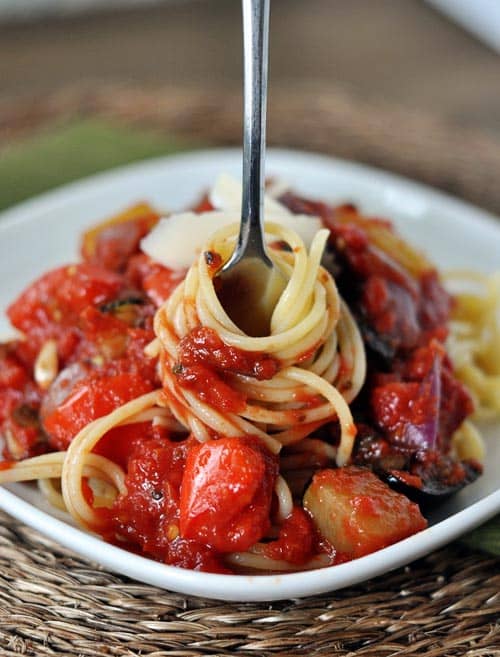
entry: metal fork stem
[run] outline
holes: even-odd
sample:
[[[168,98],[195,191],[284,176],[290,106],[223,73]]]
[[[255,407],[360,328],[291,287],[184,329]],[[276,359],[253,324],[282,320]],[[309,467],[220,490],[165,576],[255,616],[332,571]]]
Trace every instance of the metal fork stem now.
[[[224,267],[224,271],[233,266],[244,257],[257,257],[270,267],[274,266],[267,253],[264,240],[263,210],[265,140],[267,93],[269,13],[269,0],[242,0],[243,15],[244,61],[244,123],[243,146],[243,189],[241,226],[236,249]]]

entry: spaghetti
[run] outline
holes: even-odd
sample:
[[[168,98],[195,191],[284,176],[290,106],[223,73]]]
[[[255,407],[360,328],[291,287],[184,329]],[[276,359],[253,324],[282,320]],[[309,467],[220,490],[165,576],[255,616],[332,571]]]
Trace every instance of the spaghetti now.
[[[277,453],[282,446],[300,441],[321,425],[335,417],[340,418],[341,438],[336,457],[337,465],[344,465],[350,458],[355,432],[348,403],[354,399],[364,382],[365,370],[364,349],[359,332],[346,305],[341,301],[332,277],[319,265],[328,233],[323,230],[316,235],[308,255],[301,239],[286,228],[268,224],[265,229],[273,238],[286,242],[291,252],[273,251],[273,258],[289,282],[272,313],[270,336],[252,338],[237,327],[223,308],[214,287],[214,272],[207,263],[206,253],[219,253],[225,259],[233,246],[237,226],[226,228],[215,234],[187,275],[185,280],[156,315],[155,322],[164,388],[169,391],[172,411],[179,421],[190,429],[199,441],[209,440],[212,431],[219,435],[240,436],[248,434],[258,435],[270,450]],[[251,376],[232,374],[231,385],[246,396],[245,406],[239,414],[218,412],[177,383],[175,372],[179,342],[192,330],[201,325],[214,330],[225,344],[249,352],[264,352],[278,360],[281,368],[272,379],[259,381]],[[320,395],[322,400],[311,406],[311,397]]]
[[[454,307],[452,311],[451,332],[449,343],[450,354],[453,359],[457,376],[466,384],[474,398],[475,404],[475,416],[480,419],[498,418],[500,414],[500,273],[486,275],[468,271],[455,271],[447,274],[447,281],[456,290]]]

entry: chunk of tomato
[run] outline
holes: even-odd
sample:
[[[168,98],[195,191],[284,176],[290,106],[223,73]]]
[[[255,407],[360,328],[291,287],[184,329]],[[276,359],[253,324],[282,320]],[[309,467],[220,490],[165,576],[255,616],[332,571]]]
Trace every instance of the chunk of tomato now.
[[[282,560],[299,565],[303,564],[313,556],[315,540],[315,528],[309,515],[304,512],[302,508],[295,506],[290,515],[284,521],[280,528],[278,539],[272,541],[265,545],[263,551],[266,556],[272,559]]]
[[[50,443],[57,449],[66,449],[75,435],[90,422],[111,412],[127,402],[152,390],[152,384],[136,374],[130,373],[125,373],[107,376],[94,373],[84,379],[77,382],[69,395],[61,405],[43,419],[43,425],[49,436]]]
[[[187,334],[180,342],[178,348],[178,355],[180,363],[184,366],[202,365],[221,372],[236,373],[262,380],[271,379],[279,371],[280,365],[278,360],[262,352],[250,352],[225,344],[214,329],[206,327],[196,327]]]
[[[258,439],[253,437],[237,438],[233,437],[214,440],[194,446],[188,454],[181,489],[180,512],[180,528],[182,537],[195,540],[214,547],[221,553],[246,550],[263,537],[270,527],[270,513],[273,489],[277,473],[277,462],[275,457],[267,452]]]
[[[244,411],[246,403],[246,396],[223,381],[221,377],[213,370],[202,365],[193,365],[188,367],[180,366],[175,367],[174,372],[178,383],[183,387],[195,391],[198,397],[209,405],[225,413],[239,413]]]
[[[0,345],[0,389],[4,389],[13,388],[18,390],[22,390],[24,386],[29,380],[29,376],[27,370],[17,358],[14,353],[7,353],[7,348],[2,349],[3,345]]]
[[[98,305],[109,301],[114,298],[122,285],[122,278],[93,264],[82,263],[58,268],[47,273],[30,285],[8,309],[7,313],[13,325],[27,334],[33,325],[39,325],[57,323],[70,323],[87,305]]]
[[[50,338],[57,338],[59,356],[65,360],[69,357],[79,339],[75,336],[77,321],[80,313],[89,305],[99,305],[114,299],[123,285],[123,281],[120,276],[93,265],[83,263],[59,268],[47,273],[30,285],[7,310],[7,314],[13,325],[29,337],[25,357],[29,360],[34,358],[45,341]]]
[[[38,421],[38,414],[41,392],[37,385],[31,380],[28,370],[18,357],[18,345],[23,343],[13,342],[9,344],[0,345],[0,435],[4,438],[3,453],[6,458],[13,459],[28,458],[44,451],[46,443]]]
[[[152,260],[144,254],[137,254],[130,259],[127,267],[126,276],[133,286],[144,291],[154,304],[158,307],[163,304],[166,299],[168,299],[177,286],[184,280],[186,273],[184,269],[178,270],[174,270],[164,266]]]
[[[167,439],[147,438],[136,443],[128,461],[126,481],[126,493],[117,498],[114,506],[113,515],[118,529],[118,533],[139,546],[147,553],[162,559],[169,544],[178,534],[178,519],[179,491],[186,454],[186,442],[174,443]]]
[[[141,238],[149,231],[142,221],[131,221],[124,223],[118,224],[104,228],[98,236],[96,240],[96,249],[93,261],[108,270],[120,272],[124,270],[131,255],[137,252]]]
[[[135,547],[154,558],[179,567],[214,572],[227,572],[214,549],[195,541],[179,537],[179,492],[186,455],[191,441],[172,442],[166,436],[151,438],[146,437],[136,442],[128,461],[126,481],[126,493],[116,499],[112,512],[112,522],[116,533]],[[110,444],[105,437],[107,452],[115,453],[114,447],[115,437]]]

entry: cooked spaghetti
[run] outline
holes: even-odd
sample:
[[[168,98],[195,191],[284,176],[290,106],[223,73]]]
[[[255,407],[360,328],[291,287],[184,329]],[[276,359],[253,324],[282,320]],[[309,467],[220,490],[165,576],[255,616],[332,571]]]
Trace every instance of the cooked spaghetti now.
[[[426,527],[417,503],[460,488],[480,474],[478,437],[466,419],[474,405],[455,377],[445,349],[450,302],[430,263],[397,236],[389,223],[362,217],[353,206],[332,207],[286,193],[281,199],[283,223],[265,223],[271,256],[284,282],[277,301],[258,300],[267,318],[265,332],[243,330],[231,310],[253,281],[245,280],[230,290],[217,274],[234,248],[238,225],[226,225],[211,235],[187,270],[173,269],[141,252],[141,239],[155,226],[159,215],[143,204],[85,233],[82,264],[53,270],[36,282],[7,310],[13,325],[28,337],[1,346],[0,417],[6,461],[0,464],[0,483],[36,480],[52,505],[67,509],[80,525],[108,539],[170,564],[216,572],[249,571],[291,571],[325,566],[367,554]],[[324,226],[307,245],[294,229],[294,213],[319,217]],[[206,197],[194,211],[209,222],[212,206]]]
[[[500,274],[496,273],[489,276],[469,271],[455,271],[448,274],[447,279],[452,287],[456,288],[455,303],[452,311],[451,332],[449,342],[450,354],[454,362],[456,374],[467,386],[475,401],[475,416],[479,418],[498,418],[500,414]]]
[[[274,251],[275,262],[289,281],[272,313],[269,336],[251,338],[235,325],[222,306],[214,286],[216,270],[207,263],[218,253],[225,260],[234,247],[237,225],[216,233],[186,277],[155,317],[155,332],[158,338],[163,386],[169,394],[170,406],[177,418],[200,441],[204,442],[215,434],[230,436],[258,435],[272,452],[278,453],[282,445],[298,442],[327,421],[338,417],[341,429],[341,438],[336,458],[337,465],[344,465],[350,458],[355,431],[348,403],[354,399],[363,384],[365,375],[365,356],[360,334],[346,305],[342,303],[332,277],[319,265],[329,231],[323,230],[315,236],[309,255],[297,234],[276,225],[267,225],[267,232],[288,246],[290,251]],[[277,360],[276,373],[270,378],[264,376],[261,380],[252,372],[231,374],[230,386],[245,396],[245,403],[238,412],[226,412],[204,402],[193,388],[178,383],[186,378],[183,364],[179,362],[179,344],[195,330],[201,340],[199,326],[215,332],[225,345],[253,354],[262,353]]]

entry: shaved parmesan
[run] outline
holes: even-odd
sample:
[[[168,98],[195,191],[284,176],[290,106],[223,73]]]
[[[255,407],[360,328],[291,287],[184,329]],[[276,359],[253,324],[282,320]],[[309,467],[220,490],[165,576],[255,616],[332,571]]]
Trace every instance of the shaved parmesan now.
[[[239,214],[241,213],[242,197],[242,184],[228,174],[220,174],[217,179],[214,186],[209,194],[209,199],[214,208],[221,210],[233,211]],[[264,210],[265,216],[272,215],[274,222],[276,216],[288,215],[292,214],[287,208],[269,195],[265,193],[264,200]]]
[[[203,247],[212,235],[219,229],[230,224],[239,224],[240,218],[238,212],[230,211],[213,211],[196,214],[192,212],[187,212],[176,214],[163,218],[141,242],[141,250],[157,262],[172,269],[188,269],[199,255]],[[307,215],[282,214],[266,213],[264,220],[282,225],[298,233],[308,249],[314,236],[323,226],[318,218]]]

